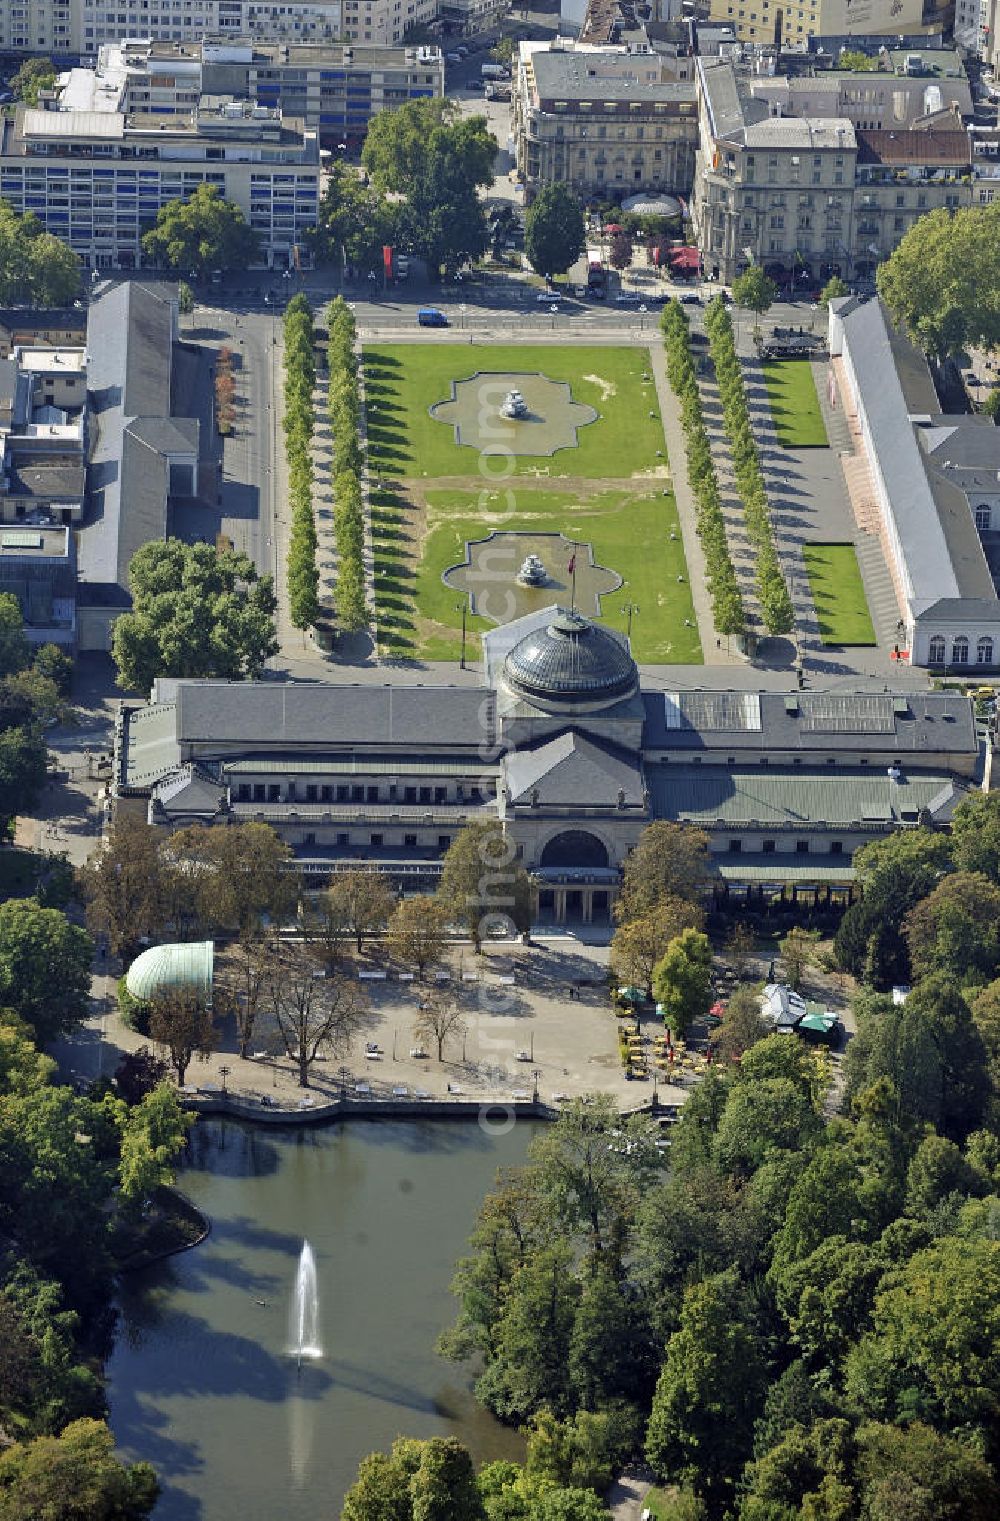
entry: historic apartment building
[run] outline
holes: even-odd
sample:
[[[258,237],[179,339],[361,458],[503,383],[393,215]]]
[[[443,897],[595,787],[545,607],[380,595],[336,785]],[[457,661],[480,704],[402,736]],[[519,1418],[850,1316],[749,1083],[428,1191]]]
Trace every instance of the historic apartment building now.
[[[552,44],[522,43],[514,86],[513,111],[516,166],[530,196],[544,185],[563,181],[581,198],[643,191],[688,194],[693,177],[698,128],[694,62],[634,46],[587,47],[560,40]]]
[[[729,283],[751,263],[760,263],[774,278],[819,284],[835,272],[847,278],[870,278],[877,263],[889,256],[918,216],[938,207],[953,209],[973,203],[972,147],[955,112],[936,112],[928,123],[917,117],[908,128],[862,127],[845,114],[825,117],[784,115],[785,101],[768,92],[758,92],[725,61],[698,60],[700,138],[691,203],[692,220],[706,271]],[[860,122],[884,120],[873,107],[857,111]]]
[[[298,118],[319,134],[321,146],[357,145],[362,141],[372,115],[385,108],[395,108],[412,99],[444,96],[444,63],[439,47],[388,48],[360,45],[314,43],[300,44],[238,42],[216,43],[178,43],[133,39],[100,47],[97,72],[109,89],[117,88],[124,111],[176,116],[191,113],[202,95],[229,96],[280,111],[284,117]]]
[[[739,42],[761,45],[803,45],[809,38],[846,35],[859,37],[918,33],[932,19],[924,14],[931,8],[922,0],[709,0],[711,21],[732,24]]]
[[[437,0],[150,0],[148,0],[15,0],[14,4],[0,9],[0,51],[22,51],[41,54],[93,56],[100,45],[133,36],[173,42],[190,42],[252,39],[267,42],[354,42],[386,46],[401,45],[407,27],[432,21],[437,14]]]
[[[154,104],[132,110],[117,74],[76,68],[64,77],[43,110],[21,106],[3,122],[0,138],[0,194],[17,212],[34,211],[47,230],[66,240],[89,269],[137,269],[143,262],[141,238],[164,204],[191,194],[202,182],[216,186],[223,197],[239,205],[261,240],[262,260],[270,267],[287,267],[318,216],[320,163],[317,131],[275,108],[225,96],[199,95],[182,113],[160,112]]]
[[[619,885],[621,864],[649,822],[659,818],[697,824],[708,832],[717,893],[759,898],[848,896],[854,851],[863,843],[922,822],[945,823],[967,788],[977,786],[982,768],[970,701],[956,694],[679,692],[644,689],[623,635],[553,606],[486,634],[483,687],[159,681],[147,706],[124,705],[116,724],[114,790],[116,808],[135,809],[164,828],[261,820],[290,843],[301,869],[316,880],[358,865],[386,873],[402,888],[436,884],[443,854],[467,822],[498,818],[537,885],[539,914],[554,919],[606,920]]]

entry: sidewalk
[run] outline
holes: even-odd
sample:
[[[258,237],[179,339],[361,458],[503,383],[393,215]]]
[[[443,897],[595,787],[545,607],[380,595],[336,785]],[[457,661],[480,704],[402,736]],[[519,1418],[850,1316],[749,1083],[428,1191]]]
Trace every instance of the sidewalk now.
[[[650,345],[651,364],[665,433],[672,485],[677,505],[683,545],[688,568],[689,580],[705,665],[712,666],[745,667],[745,662],[738,655],[729,651],[716,633],[706,575],[705,558],[697,530],[696,509],[687,474],[686,451],[679,407],[667,378],[662,340],[657,337]]]

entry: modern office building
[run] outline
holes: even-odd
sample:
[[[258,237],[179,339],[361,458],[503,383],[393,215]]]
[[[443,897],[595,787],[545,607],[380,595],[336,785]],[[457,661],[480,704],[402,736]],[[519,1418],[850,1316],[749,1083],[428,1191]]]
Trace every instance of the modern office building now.
[[[317,218],[320,174],[318,133],[275,108],[225,96],[199,95],[183,114],[160,112],[153,101],[144,109],[129,109],[127,91],[118,73],[80,68],[66,74],[44,109],[21,106],[3,122],[0,138],[0,194],[17,212],[34,211],[47,230],[66,240],[89,269],[136,269],[144,263],[140,239],[163,205],[191,194],[202,183],[216,186],[224,198],[240,206],[260,238],[263,261],[270,267],[287,267]]]
[[[552,606],[485,635],[484,687],[301,684],[159,681],[148,706],[123,706],[116,727],[114,785],[116,808],[134,809],[166,828],[258,820],[270,824],[293,847],[298,864],[316,880],[358,865],[390,874],[401,887],[435,885],[443,855],[459,830],[471,820],[498,819],[537,884],[541,917],[607,919],[627,854],[653,819],[690,822],[707,830],[717,892],[767,897],[847,895],[852,887],[852,853],[863,843],[922,822],[945,823],[966,789],[978,785],[980,758],[970,701],[955,694],[683,692],[644,690],[623,636]]]
[[[646,46],[590,47],[559,39],[552,44],[522,43],[513,93],[515,164],[529,196],[545,185],[562,181],[582,198],[628,195],[643,191],[688,195],[693,178],[698,122],[693,60],[659,53]]]
[[[1000,602],[995,581],[1000,570],[1000,433],[986,415],[943,415],[926,359],[891,324],[881,301],[848,297],[830,304],[830,353],[857,446],[855,460],[846,464],[861,525],[878,534],[895,589],[902,627],[901,640],[913,665],[963,672],[995,670],[1000,663]]]
[[[444,65],[440,49],[316,43],[295,44],[236,41],[221,43],[178,43],[133,39],[101,46],[96,71],[110,89],[116,89],[124,111],[181,117],[192,112],[202,94],[245,99],[303,121],[308,129],[318,131],[321,146],[360,145],[372,115],[385,108],[395,108],[412,99],[444,96]]]

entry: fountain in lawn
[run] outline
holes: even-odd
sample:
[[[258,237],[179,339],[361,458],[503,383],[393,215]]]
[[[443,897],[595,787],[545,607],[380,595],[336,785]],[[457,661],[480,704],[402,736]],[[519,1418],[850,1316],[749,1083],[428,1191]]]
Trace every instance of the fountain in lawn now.
[[[297,1266],[290,1318],[290,1353],[296,1357],[299,1367],[304,1359],[313,1359],[322,1357],[318,1323],[318,1295],[315,1257],[309,1241],[304,1240]]]

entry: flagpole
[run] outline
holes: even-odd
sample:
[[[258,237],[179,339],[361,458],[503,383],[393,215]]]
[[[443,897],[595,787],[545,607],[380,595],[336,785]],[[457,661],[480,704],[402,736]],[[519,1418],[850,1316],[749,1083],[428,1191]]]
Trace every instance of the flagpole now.
[[[575,611],[575,592],[576,570],[577,547],[575,541],[573,545],[573,550],[571,576],[571,612]]]

